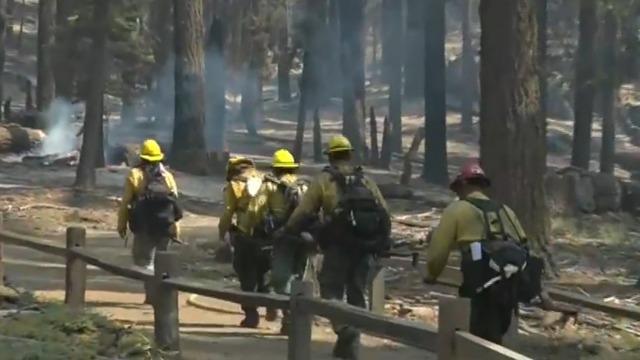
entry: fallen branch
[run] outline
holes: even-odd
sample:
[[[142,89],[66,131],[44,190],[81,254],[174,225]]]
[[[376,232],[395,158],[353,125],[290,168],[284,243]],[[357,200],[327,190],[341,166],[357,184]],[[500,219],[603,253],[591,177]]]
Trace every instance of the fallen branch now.
[[[31,204],[23,206],[17,208],[19,212],[20,211],[23,211],[31,209],[45,208],[50,209],[60,210],[67,211],[78,210],[80,209],[64,206],[51,204],[43,203],[37,203],[35,204]]]
[[[427,222],[425,222],[414,220],[398,218],[392,218],[392,222],[407,226],[421,228],[429,229],[433,227],[433,225]]]

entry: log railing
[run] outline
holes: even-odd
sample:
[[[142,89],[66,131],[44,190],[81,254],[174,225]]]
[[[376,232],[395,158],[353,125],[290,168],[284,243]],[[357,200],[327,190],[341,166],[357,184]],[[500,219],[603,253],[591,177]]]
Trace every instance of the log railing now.
[[[82,309],[85,305],[85,297],[87,277],[86,264],[91,265],[113,274],[146,283],[154,310],[154,334],[156,346],[167,353],[180,354],[179,311],[178,295],[180,291],[214,298],[244,305],[263,306],[290,310],[291,326],[288,341],[288,360],[308,360],[312,358],[311,349],[312,317],[316,316],[351,325],[366,333],[438,354],[438,359],[529,359],[500,345],[493,344],[469,334],[469,302],[465,299],[441,299],[440,306],[439,329],[424,324],[392,318],[371,312],[339,302],[313,298],[312,284],[308,282],[294,282],[291,296],[251,293],[216,288],[212,283],[181,277],[177,254],[173,252],[157,252],[155,259],[155,273],[134,266],[124,266],[106,261],[86,248],[86,232],[84,228],[68,228],[66,247],[32,237],[0,230],[0,243],[28,248],[52,255],[66,257],[65,303],[73,309]],[[0,252],[0,273],[4,271]]]

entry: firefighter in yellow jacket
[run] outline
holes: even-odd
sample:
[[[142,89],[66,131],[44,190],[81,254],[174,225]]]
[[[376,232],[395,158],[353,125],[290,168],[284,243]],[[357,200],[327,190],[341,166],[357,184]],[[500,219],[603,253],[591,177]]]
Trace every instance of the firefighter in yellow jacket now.
[[[324,229],[318,236],[324,259],[319,277],[321,296],[326,299],[343,300],[346,291],[347,303],[360,307],[366,307],[364,295],[368,278],[378,255],[390,248],[390,217],[386,203],[376,184],[364,175],[361,168],[353,164],[352,157],[353,147],[345,136],[336,136],[330,140],[327,152],[330,165],[312,181],[300,204],[290,217],[284,229],[285,233],[296,233],[306,217],[321,210],[325,220]],[[333,324],[338,337],[333,353],[334,357],[345,359],[357,359],[359,348],[359,330],[344,324]]]
[[[266,236],[264,232],[264,220],[266,212],[267,197],[263,187],[264,175],[255,169],[255,165],[252,160],[241,157],[229,159],[227,171],[227,185],[224,191],[224,201],[225,207],[219,223],[219,237],[233,246],[233,266],[238,276],[242,290],[252,292],[268,292],[269,288],[266,279],[266,274],[270,268],[271,249],[266,240]],[[256,307],[242,306],[245,316],[240,325],[249,328],[256,328],[259,324],[259,315]],[[268,317],[273,317],[273,312],[269,311]],[[233,221],[235,215],[235,224]]]
[[[447,264],[450,253],[453,249],[460,249],[462,256],[463,283],[460,289],[460,296],[471,298],[471,317],[470,321],[471,333],[497,343],[501,342],[502,337],[508,328],[513,308],[518,300],[500,301],[512,291],[503,286],[487,286],[485,275],[489,272],[486,245],[493,238],[498,240],[498,244],[518,243],[523,245],[526,241],[526,235],[513,210],[506,206],[500,205],[489,199],[484,192],[490,185],[490,181],[478,163],[474,161],[463,166],[459,174],[451,184],[451,188],[460,198],[451,204],[444,210],[439,224],[432,236],[427,255],[427,275],[425,281],[430,284],[437,279]],[[516,245],[507,249],[500,250],[503,254],[510,253],[509,258],[514,251],[516,260],[522,258]],[[498,280],[497,276],[493,281]]]

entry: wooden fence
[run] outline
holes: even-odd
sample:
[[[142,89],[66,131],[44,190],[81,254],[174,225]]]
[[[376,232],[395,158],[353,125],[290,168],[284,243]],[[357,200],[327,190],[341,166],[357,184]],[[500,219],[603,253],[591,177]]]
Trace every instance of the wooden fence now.
[[[180,357],[179,308],[178,295],[180,291],[219,299],[243,305],[264,306],[290,310],[292,323],[288,340],[288,360],[312,360],[311,346],[312,318],[318,316],[334,321],[350,324],[369,334],[438,354],[438,359],[478,359],[483,360],[530,359],[506,348],[481,339],[468,332],[470,305],[467,299],[442,299],[439,304],[439,323],[437,329],[429,325],[388,317],[339,302],[313,298],[312,284],[308,282],[297,282],[293,284],[291,296],[252,293],[218,289],[205,281],[199,281],[181,277],[177,254],[173,252],[157,252],[155,260],[155,273],[134,266],[123,266],[105,261],[85,247],[86,233],[84,228],[71,227],[67,231],[66,247],[58,246],[41,239],[0,230],[0,274],[3,274],[2,255],[2,243],[28,248],[49,254],[66,258],[65,302],[70,308],[78,310],[84,308],[87,277],[87,263],[118,276],[145,282],[150,291],[154,314],[154,336],[157,347],[170,354]]]

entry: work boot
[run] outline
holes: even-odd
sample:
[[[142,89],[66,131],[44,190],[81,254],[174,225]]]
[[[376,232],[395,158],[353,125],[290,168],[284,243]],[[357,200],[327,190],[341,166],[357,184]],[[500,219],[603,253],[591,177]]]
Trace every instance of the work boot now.
[[[265,320],[271,322],[275,321],[278,317],[278,310],[275,308],[273,308],[267,307],[266,310]]]
[[[332,353],[334,358],[349,360],[358,360],[359,344],[359,331],[353,328],[348,327],[341,330],[337,333],[338,337]]]
[[[240,326],[244,328],[257,328],[259,324],[259,315],[256,309],[251,309],[253,310],[245,310],[245,318],[241,321]]]

